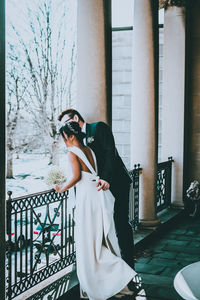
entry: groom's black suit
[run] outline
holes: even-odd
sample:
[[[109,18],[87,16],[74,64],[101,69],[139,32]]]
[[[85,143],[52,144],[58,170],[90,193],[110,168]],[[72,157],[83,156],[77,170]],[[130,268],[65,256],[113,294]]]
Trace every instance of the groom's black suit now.
[[[133,235],[131,227],[128,222],[129,198],[129,194],[131,179],[126,168],[121,159],[119,155],[115,146],[114,138],[109,126],[102,122],[98,122],[96,123],[86,124],[86,144],[93,150],[95,154],[97,159],[98,173],[101,179],[106,180],[110,185],[110,189],[115,198],[114,217],[115,223],[119,244],[121,251],[122,258],[132,267],[134,266],[133,259],[133,252],[134,248],[133,241]]]

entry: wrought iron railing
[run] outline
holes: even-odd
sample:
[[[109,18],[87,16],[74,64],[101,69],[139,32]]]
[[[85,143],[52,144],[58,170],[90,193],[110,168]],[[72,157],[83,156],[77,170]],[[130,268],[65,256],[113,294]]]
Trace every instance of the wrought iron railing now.
[[[9,300],[14,298],[75,262],[74,219],[74,210],[69,208],[67,204],[68,192],[61,194],[55,193],[53,190],[43,192],[11,199],[12,193],[9,191],[9,198],[7,201],[7,288],[7,299]],[[158,164],[157,179],[157,213],[170,205],[171,201],[171,180],[172,158],[170,157],[168,161]],[[142,169],[138,163],[129,173],[132,179],[132,185],[129,204],[129,221],[134,231],[137,230],[139,223],[139,192],[140,174]]]
[[[140,168],[140,164],[136,165],[134,165],[134,169],[128,172],[132,179],[132,184],[130,193],[129,210],[129,222],[134,230],[136,230],[138,228],[139,222],[139,182],[140,174],[142,170],[142,168]]]
[[[9,198],[7,202],[7,256],[6,260],[7,268],[7,299],[12,299],[23,293],[27,290],[46,279],[67,267],[75,262],[74,222],[73,208],[71,212],[67,203],[68,196],[68,192],[61,194],[55,193],[54,189],[47,191],[13,199],[11,198],[12,192],[9,192]]]
[[[172,164],[173,160],[171,156],[170,158],[169,156],[168,161],[164,162],[158,164],[157,175],[157,189],[156,202],[156,206],[157,212],[159,212],[166,208],[170,206],[171,202],[171,182]]]

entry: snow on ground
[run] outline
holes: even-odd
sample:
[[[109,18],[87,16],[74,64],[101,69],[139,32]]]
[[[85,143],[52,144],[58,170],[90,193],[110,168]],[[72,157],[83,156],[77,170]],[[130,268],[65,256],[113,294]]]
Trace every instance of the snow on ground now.
[[[13,159],[13,167],[14,179],[6,179],[6,191],[13,191],[12,197],[16,197],[47,190],[51,188],[45,184],[45,179],[48,173],[52,167],[52,165],[48,165],[49,159],[47,156],[40,154],[20,154],[20,159]],[[60,158],[60,164],[63,170],[65,165],[67,170],[67,164],[66,153]]]

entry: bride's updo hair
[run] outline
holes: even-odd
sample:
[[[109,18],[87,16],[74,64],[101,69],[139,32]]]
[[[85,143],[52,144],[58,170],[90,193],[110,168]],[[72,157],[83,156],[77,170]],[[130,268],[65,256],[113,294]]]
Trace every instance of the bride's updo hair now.
[[[67,123],[63,126],[59,130],[63,138],[65,138],[64,133],[69,137],[73,135],[76,136],[76,137],[80,143],[81,142],[83,145],[83,139],[85,138],[86,134],[81,131],[81,127],[79,126],[78,122],[72,121]]]

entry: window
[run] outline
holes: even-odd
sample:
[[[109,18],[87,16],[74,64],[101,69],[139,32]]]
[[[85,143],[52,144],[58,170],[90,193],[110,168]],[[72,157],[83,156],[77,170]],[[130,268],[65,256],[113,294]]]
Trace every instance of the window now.
[[[112,0],[112,27],[128,27],[133,26],[133,17],[134,1],[132,0]]]

